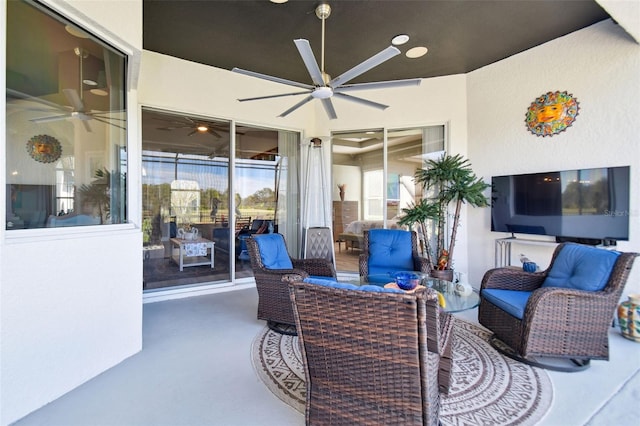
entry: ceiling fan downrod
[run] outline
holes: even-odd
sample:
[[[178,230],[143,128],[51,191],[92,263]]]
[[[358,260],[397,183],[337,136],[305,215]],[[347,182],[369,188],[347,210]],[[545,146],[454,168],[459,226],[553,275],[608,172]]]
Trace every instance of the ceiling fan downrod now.
[[[323,80],[326,85],[331,79],[329,75],[325,71],[325,20],[330,16],[331,12],[331,8],[329,4],[325,2],[322,2],[316,7],[315,12],[316,16],[320,19],[322,23],[321,38],[321,71]]]

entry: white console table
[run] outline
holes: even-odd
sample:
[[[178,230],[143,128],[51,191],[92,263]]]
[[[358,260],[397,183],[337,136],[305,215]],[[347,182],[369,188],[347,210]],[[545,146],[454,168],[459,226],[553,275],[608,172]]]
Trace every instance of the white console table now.
[[[560,243],[553,241],[526,239],[511,237],[501,238],[495,240],[495,267],[503,267],[511,265],[511,260],[512,244],[545,246],[550,247],[556,246]]]

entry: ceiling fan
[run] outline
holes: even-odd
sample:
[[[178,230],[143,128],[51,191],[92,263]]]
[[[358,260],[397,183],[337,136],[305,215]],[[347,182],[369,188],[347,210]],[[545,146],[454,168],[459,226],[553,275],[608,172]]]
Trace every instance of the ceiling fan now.
[[[127,130],[120,125],[112,122],[114,120],[123,122],[127,120],[110,116],[113,112],[109,111],[105,112],[92,110],[88,112],[85,108],[83,96],[83,59],[88,57],[89,52],[79,47],[74,48],[75,55],[79,58],[79,92],[75,89],[63,89],[62,91],[70,106],[63,106],[55,105],[53,110],[37,110],[39,111],[52,112],[58,110],[64,113],[31,119],[30,121],[37,123],[56,121],[69,118],[79,119],[88,132],[92,131],[88,121],[94,120],[114,126],[124,130]]]
[[[191,129],[187,136],[198,134],[208,133],[217,138],[221,138],[223,137],[215,130],[217,126],[220,131],[228,131],[228,129],[220,128],[220,125],[204,120],[194,120],[189,117],[183,116],[184,121],[171,119],[167,119],[155,117],[156,120],[167,122],[172,125],[157,128],[158,130],[169,131],[180,129]]]
[[[314,99],[320,99],[325,110],[330,119],[336,119],[337,115],[331,100],[333,96],[382,110],[389,107],[386,105],[350,95],[346,92],[394,87],[415,86],[420,85],[421,79],[413,79],[351,84],[346,83],[399,54],[400,50],[393,46],[390,46],[356,66],[333,79],[324,71],[325,21],[331,13],[331,7],[326,2],[322,2],[315,9],[316,16],[322,21],[322,36],[321,67],[319,67],[308,40],[295,38],[294,42],[311,77],[313,85],[296,82],[234,67],[231,71],[250,76],[305,89],[304,91],[257,97],[237,99],[241,102],[307,94],[309,95],[290,108],[279,115],[279,117],[284,117]]]

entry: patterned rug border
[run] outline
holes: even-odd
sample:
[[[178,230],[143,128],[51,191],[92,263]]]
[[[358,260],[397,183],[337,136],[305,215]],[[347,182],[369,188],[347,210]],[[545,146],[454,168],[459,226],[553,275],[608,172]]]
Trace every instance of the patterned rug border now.
[[[526,426],[538,424],[547,414],[553,402],[553,386],[546,371],[523,364],[503,356],[490,346],[488,339],[491,333],[479,325],[456,318],[455,330],[456,334],[454,349],[454,369],[452,373],[452,383],[449,395],[441,397],[440,421],[443,426],[452,426],[476,424],[491,425],[522,425]],[[282,401],[304,415],[306,390],[300,352],[297,343],[297,338],[277,334],[265,327],[255,337],[251,347],[251,359],[257,375],[269,390]]]

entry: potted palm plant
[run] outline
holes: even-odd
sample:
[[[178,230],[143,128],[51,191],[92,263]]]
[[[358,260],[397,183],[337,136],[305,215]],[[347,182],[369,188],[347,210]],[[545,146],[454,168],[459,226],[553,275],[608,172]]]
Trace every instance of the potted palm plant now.
[[[414,177],[415,184],[422,186],[424,195],[422,200],[408,208],[402,208],[404,215],[400,220],[398,224],[411,227],[415,225],[419,226],[425,241],[423,250],[432,271],[432,275],[451,281],[453,280],[453,271],[451,263],[455,247],[457,231],[459,226],[462,203],[475,207],[489,207],[489,198],[483,193],[491,186],[475,175],[471,168],[471,162],[459,154],[452,156],[445,153],[440,158],[427,160],[422,168],[416,170]],[[432,221],[435,235],[428,235],[428,221]],[[449,223],[451,232],[448,244],[445,238],[445,231]],[[451,221],[446,221],[450,206],[453,206],[453,212],[450,217]]]

